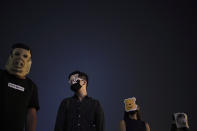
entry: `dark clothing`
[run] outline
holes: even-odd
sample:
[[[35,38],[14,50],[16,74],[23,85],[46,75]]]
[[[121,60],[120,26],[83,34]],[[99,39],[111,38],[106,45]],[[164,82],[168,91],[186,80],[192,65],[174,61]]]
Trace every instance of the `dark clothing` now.
[[[144,122],[140,120],[126,119],[125,121],[126,127],[126,131],[146,131],[146,129],[145,122]]]
[[[73,96],[65,99],[62,101],[58,111],[57,118],[56,117],[55,131],[104,131],[104,113],[100,104],[99,101],[87,96],[81,101],[79,100],[77,96]]]
[[[28,78],[24,79],[20,79],[10,74],[6,71],[4,71],[0,70],[0,82],[1,94],[2,114],[3,118],[2,118],[5,129],[3,130],[10,131],[23,131],[26,118],[27,110],[29,108],[36,108],[38,111],[39,107],[38,98],[37,89],[36,85]]]
[[[189,131],[189,128],[183,127],[185,128],[177,128],[176,124],[172,124],[171,127],[170,131]]]

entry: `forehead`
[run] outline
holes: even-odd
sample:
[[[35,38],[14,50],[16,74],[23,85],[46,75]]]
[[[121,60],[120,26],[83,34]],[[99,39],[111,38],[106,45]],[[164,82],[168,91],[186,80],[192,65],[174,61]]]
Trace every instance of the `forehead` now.
[[[15,48],[14,50],[13,48],[13,53],[19,52],[20,53],[25,54],[29,56],[31,56],[30,50],[28,50],[21,48]]]

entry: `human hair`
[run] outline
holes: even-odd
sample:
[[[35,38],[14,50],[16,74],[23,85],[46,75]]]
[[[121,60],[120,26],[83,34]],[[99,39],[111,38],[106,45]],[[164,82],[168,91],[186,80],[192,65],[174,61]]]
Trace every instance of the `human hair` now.
[[[30,47],[23,43],[17,43],[13,44],[11,48],[11,52],[9,53],[12,53],[15,48],[21,48],[26,50],[31,51]]]
[[[75,71],[73,71],[73,72],[69,74],[68,78],[69,80],[71,76],[75,74],[78,74],[80,78],[84,79],[87,83],[88,86],[88,75],[85,73],[78,70]]]
[[[125,110],[124,115],[124,120],[127,120],[131,118],[128,116],[132,116],[136,114],[137,116],[137,120],[141,120],[140,110],[139,112],[139,110],[135,110],[135,111],[126,112]]]

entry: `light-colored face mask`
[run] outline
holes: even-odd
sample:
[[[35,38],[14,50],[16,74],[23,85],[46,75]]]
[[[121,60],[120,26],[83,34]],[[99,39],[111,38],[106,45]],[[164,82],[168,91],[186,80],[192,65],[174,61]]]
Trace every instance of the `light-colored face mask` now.
[[[125,109],[126,112],[133,111],[137,110],[138,108],[137,104],[134,102],[136,102],[136,98],[135,97],[131,97],[133,98],[124,99]]]
[[[79,78],[79,74],[75,74],[71,76],[69,82],[70,85],[76,84],[78,80],[80,81],[84,79]]]
[[[21,78],[25,78],[26,75],[29,74],[32,62],[31,58],[31,54],[30,51],[22,48],[15,48],[10,55],[7,62],[5,66],[6,70],[10,73],[20,77]]]
[[[189,128],[187,114],[185,113],[174,113],[175,121],[177,128],[181,128],[185,127]]]

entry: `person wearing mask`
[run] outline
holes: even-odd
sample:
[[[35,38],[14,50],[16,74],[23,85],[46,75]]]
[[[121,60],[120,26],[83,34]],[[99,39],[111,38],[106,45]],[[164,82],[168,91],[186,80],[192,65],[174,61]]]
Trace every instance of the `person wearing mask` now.
[[[68,77],[70,88],[73,92],[75,94],[71,97],[65,98],[61,103],[58,110],[55,127],[54,131],[104,131],[104,114],[103,110],[99,101],[89,96],[88,97],[87,90],[88,80],[88,76],[86,73],[79,71],[73,71]]]
[[[189,127],[187,114],[182,112],[176,112],[178,113],[174,113],[172,117],[173,122],[172,120],[172,122],[170,131],[189,131]]]
[[[1,118],[3,123],[2,128],[4,128],[0,130],[13,131],[21,131],[25,128],[26,131],[36,131],[37,112],[39,108],[38,94],[37,87],[33,81],[29,78],[26,76],[29,74],[32,62],[31,52],[29,47],[26,45],[22,43],[17,43],[13,45],[11,50],[9,56],[8,60],[5,66],[5,70],[0,70],[0,77],[1,99],[1,106],[2,116]]]
[[[150,129],[149,124],[141,120],[139,110],[140,109],[138,105],[136,103],[136,98],[134,97],[126,99],[124,101],[125,106],[124,119],[120,121],[120,131],[150,131]]]

